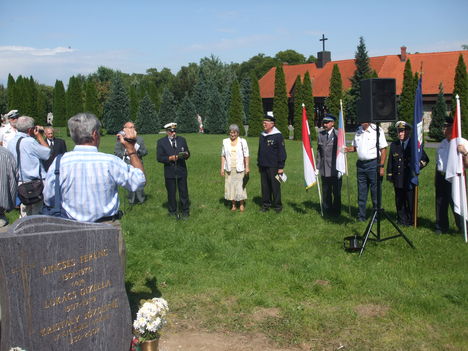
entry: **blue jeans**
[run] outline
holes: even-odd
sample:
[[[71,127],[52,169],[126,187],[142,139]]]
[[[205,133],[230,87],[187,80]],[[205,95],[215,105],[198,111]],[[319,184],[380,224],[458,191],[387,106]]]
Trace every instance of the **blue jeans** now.
[[[362,221],[366,219],[366,206],[368,195],[369,187],[371,191],[371,196],[374,210],[377,206],[377,159],[373,160],[365,161],[357,161],[357,174],[358,196],[358,220]]]

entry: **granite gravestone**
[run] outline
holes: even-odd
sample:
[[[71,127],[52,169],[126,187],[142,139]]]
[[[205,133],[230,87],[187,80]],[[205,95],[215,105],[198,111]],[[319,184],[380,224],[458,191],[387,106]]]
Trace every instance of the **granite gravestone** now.
[[[124,285],[124,255],[123,242],[119,237],[119,230],[110,225],[104,224],[82,223],[53,217],[39,216],[32,216],[17,220],[7,234],[0,235],[0,279],[1,329],[0,351],[7,351],[13,347],[20,347],[28,351],[74,350],[85,351],[89,350],[128,351],[132,337],[132,323],[129,304]]]

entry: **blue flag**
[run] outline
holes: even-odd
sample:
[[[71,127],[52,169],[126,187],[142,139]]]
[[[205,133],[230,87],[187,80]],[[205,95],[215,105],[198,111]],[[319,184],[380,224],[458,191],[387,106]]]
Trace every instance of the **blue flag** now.
[[[418,81],[418,85],[416,90],[414,108],[414,122],[412,131],[411,142],[411,161],[410,165],[411,171],[411,176],[410,183],[417,187],[419,183],[418,180],[418,176],[420,172],[420,162],[422,154],[423,134],[423,110],[422,87],[422,76]]]

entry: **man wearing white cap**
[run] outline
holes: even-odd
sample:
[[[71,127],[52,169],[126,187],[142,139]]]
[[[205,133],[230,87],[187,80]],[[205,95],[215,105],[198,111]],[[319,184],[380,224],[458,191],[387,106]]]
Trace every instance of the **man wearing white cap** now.
[[[410,124],[404,121],[398,121],[395,125],[398,135],[398,140],[392,142],[390,146],[387,168],[387,180],[393,183],[395,194],[395,204],[397,212],[397,219],[398,223],[404,226],[411,226],[414,222],[414,186],[410,181],[412,177],[411,170],[411,147],[409,135],[412,128]],[[429,161],[428,157],[423,148],[420,163],[420,169],[424,168]]]
[[[180,214],[183,220],[189,218],[189,200],[187,180],[187,170],[186,161],[190,156],[190,152],[185,138],[176,135],[177,124],[172,122],[165,125],[167,136],[158,140],[157,145],[157,161],[164,164],[164,170],[165,182],[168,198],[168,207],[169,215],[178,218]],[[176,194],[178,189],[181,207],[178,212]]]
[[[6,114],[7,121],[6,125],[0,128],[0,146],[8,147],[8,142],[13,139],[16,135],[17,132],[16,127],[16,123],[19,116],[18,110],[12,110]]]

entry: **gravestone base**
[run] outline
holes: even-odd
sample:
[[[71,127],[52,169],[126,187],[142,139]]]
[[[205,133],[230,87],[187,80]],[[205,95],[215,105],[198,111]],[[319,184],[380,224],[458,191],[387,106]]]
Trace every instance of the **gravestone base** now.
[[[0,235],[0,292],[1,320],[0,351],[7,351],[13,347],[20,347],[28,351],[85,351],[89,350],[128,351],[132,337],[132,322],[129,304],[124,285],[123,251],[119,244],[120,231],[113,226],[105,224],[83,223],[59,218],[42,216],[31,216],[20,219],[10,227],[8,233]]]

